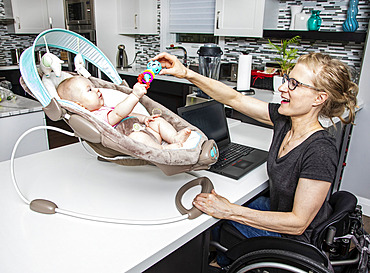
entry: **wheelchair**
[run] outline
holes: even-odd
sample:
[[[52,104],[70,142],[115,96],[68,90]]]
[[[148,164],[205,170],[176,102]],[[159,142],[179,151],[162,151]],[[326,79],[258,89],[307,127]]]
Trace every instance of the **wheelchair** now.
[[[231,264],[221,269],[213,267],[209,267],[209,273],[214,272],[238,273],[247,272],[265,273],[286,272],[292,272],[301,273],[305,272],[330,273],[353,273],[369,273],[370,263],[369,259],[370,251],[370,237],[365,231],[363,227],[362,214],[361,206],[357,205],[357,198],[351,193],[344,191],[337,191],[330,197],[329,202],[332,207],[333,211],[329,219],[315,228],[311,237],[311,244],[287,238],[279,237],[258,237],[246,239],[240,232],[227,222],[221,224],[220,242],[210,241],[213,246],[231,260]]]

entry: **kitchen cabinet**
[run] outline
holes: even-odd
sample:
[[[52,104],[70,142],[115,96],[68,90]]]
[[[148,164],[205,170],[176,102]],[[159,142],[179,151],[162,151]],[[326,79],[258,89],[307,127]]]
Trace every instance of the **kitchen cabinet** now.
[[[158,33],[157,28],[157,0],[139,0],[135,1],[129,0],[118,0],[118,28],[119,34],[142,34],[140,35],[156,34]]]
[[[219,36],[253,37],[262,37],[264,28],[276,28],[277,22],[279,1],[273,0],[216,0],[214,36]]]
[[[40,103],[20,96],[19,95],[15,101],[2,101],[0,104],[0,147],[1,151],[0,156],[0,161],[9,160],[11,156],[13,148],[18,139],[26,130],[39,126],[46,126],[45,116]],[[27,135],[20,143],[16,153],[16,157],[23,156],[38,152],[49,150],[47,134],[46,130],[38,130]]]
[[[12,13],[10,14],[6,14],[7,17],[11,17],[15,19],[14,25],[8,25],[8,33],[25,34],[37,34],[43,31],[52,27],[55,28],[65,28],[64,19],[64,13],[63,0],[4,0],[4,4],[6,8],[6,13]]]

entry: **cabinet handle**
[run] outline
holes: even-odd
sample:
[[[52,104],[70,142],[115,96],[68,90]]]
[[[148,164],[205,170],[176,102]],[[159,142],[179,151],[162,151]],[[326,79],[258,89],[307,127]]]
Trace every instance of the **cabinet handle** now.
[[[219,29],[219,25],[220,15],[220,11],[217,11],[216,22],[216,29]]]
[[[20,18],[18,17],[16,17],[16,21],[18,26],[18,29],[21,29]]]
[[[134,29],[135,29],[139,28],[137,26],[137,20],[138,14],[135,14],[134,17]]]

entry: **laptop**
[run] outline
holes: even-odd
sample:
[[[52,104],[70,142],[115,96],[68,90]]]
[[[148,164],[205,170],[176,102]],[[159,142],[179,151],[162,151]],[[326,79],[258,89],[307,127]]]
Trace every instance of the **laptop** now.
[[[178,112],[179,116],[198,128],[210,139],[214,139],[217,144],[219,151],[219,160],[208,170],[210,171],[228,177],[235,179],[238,179],[250,171],[254,169],[266,161],[268,153],[265,151],[247,146],[231,142],[228,126],[226,118],[224,105],[214,100],[178,108]]]

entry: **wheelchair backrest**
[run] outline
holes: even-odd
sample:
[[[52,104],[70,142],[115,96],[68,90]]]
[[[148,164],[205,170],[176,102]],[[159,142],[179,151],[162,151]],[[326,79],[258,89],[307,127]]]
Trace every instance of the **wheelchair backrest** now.
[[[355,211],[357,203],[357,199],[352,193],[344,191],[335,192],[330,198],[329,203],[333,210],[331,215],[328,220],[324,222],[315,228],[312,233],[311,239],[311,243],[321,249],[322,244],[325,239],[326,234],[329,227],[336,227],[336,236],[341,236],[347,234],[349,231],[350,226],[349,215]]]

